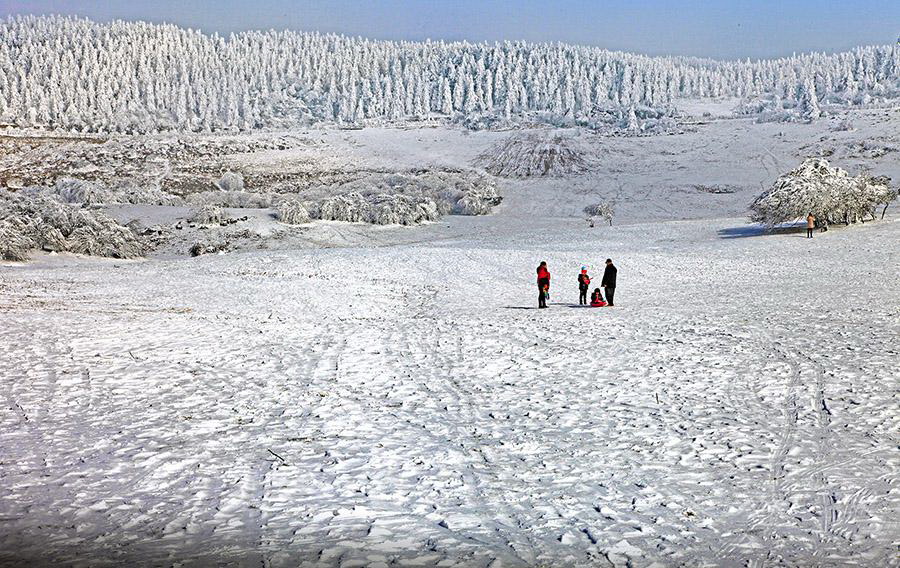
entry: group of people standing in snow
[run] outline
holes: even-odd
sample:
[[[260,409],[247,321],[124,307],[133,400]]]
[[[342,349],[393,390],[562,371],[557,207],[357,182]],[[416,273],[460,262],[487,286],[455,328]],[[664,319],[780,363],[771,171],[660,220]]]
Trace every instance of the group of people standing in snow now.
[[[611,259],[606,259],[606,265],[600,287],[594,289],[590,301],[590,306],[595,307],[614,306],[614,299],[616,284],[617,270]],[[542,261],[537,269],[538,301],[538,308],[547,308],[547,301],[549,297],[549,293],[551,276],[546,262]],[[587,295],[591,281],[586,266],[582,266],[578,276],[579,296],[579,305],[588,305]],[[601,287],[607,293],[605,301]]]

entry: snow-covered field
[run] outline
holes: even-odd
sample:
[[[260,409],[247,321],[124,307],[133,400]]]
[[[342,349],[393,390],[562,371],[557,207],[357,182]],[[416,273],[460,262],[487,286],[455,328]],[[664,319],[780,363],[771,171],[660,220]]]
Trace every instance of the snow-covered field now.
[[[430,226],[367,233],[357,226],[322,223],[318,230],[350,231],[350,246],[133,261],[91,260],[62,255],[0,267],[0,400],[0,564],[321,566],[712,565],[896,565],[898,523],[900,337],[900,222],[897,217],[805,238],[799,233],[763,235],[740,218],[661,221],[628,224],[589,229],[579,216],[581,193],[565,194],[562,182],[513,182],[498,213],[484,217],[451,217]],[[620,267],[616,309],[577,308],[576,271],[584,263],[597,278],[607,256]],[[554,276],[550,310],[537,312],[533,272],[546,259]],[[685,162],[699,181],[722,182],[703,174],[708,165]]]
[[[226,209],[238,222],[227,227],[187,227],[193,208],[183,205],[121,204],[102,208],[120,221],[180,229],[146,260],[126,261],[36,253],[29,264],[0,264],[0,565],[453,566],[896,565],[900,511],[900,351],[900,219],[891,206],[884,221],[831,229],[809,241],[800,231],[766,234],[743,218],[750,200],[807,156],[825,156],[840,168],[900,178],[898,110],[854,111],[810,124],[759,124],[750,119],[711,119],[669,136],[609,137],[575,129],[534,130],[549,151],[505,164],[517,177],[491,177],[504,200],[489,216],[450,216],[412,228],[322,221],[294,227],[277,223],[269,209]],[[251,185],[346,178],[420,171],[484,175],[484,158],[518,133],[427,128],[324,129],[227,140],[241,150],[221,157],[209,152],[179,179],[239,170]],[[575,276],[584,263],[598,280],[607,256],[620,267],[616,309],[579,308]],[[35,177],[67,174],[67,161],[51,162],[54,140],[28,139],[31,150],[3,157],[8,173],[23,163]],[[143,141],[133,138],[100,146],[131,161],[99,160],[91,172],[141,172]],[[231,254],[185,258],[191,242],[221,238],[231,230],[251,236]],[[534,267],[546,259],[554,276],[550,310],[537,312]],[[598,202],[615,207],[614,226],[587,227],[582,209]],[[90,157],[92,143],[67,142],[66,151]],[[547,156],[574,153],[542,175]],[[198,137],[193,146],[214,149],[217,138]],[[166,137],[148,139],[147,146],[173,147]],[[171,163],[153,158],[145,162],[169,171]]]

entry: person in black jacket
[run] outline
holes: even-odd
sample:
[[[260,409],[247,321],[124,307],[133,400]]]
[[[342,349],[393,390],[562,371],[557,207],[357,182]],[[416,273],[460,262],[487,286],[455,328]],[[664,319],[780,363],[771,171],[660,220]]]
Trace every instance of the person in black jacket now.
[[[614,298],[616,283],[617,270],[611,259],[606,259],[606,266],[601,283],[601,285],[605,290],[607,305],[610,307],[614,306]]]

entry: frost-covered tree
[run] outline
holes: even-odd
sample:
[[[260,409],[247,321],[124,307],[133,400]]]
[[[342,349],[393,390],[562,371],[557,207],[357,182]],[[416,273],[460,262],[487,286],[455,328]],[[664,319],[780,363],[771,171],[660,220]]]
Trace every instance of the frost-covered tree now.
[[[599,218],[605,220],[611,227],[613,222],[614,209],[611,203],[598,203],[596,204],[590,205],[584,208],[584,212],[593,223],[593,218]]]
[[[890,189],[888,177],[873,177],[866,174],[851,176],[843,169],[831,166],[825,158],[808,158],[799,167],[779,177],[771,188],[756,198],[750,206],[752,221],[766,224],[770,226],[804,218],[811,212],[819,221],[827,223],[852,223],[876,217],[876,207],[888,205],[897,198],[897,189]]]
[[[78,18],[20,16],[0,21],[0,119],[18,126],[100,132],[219,131],[288,127],[319,121],[385,121],[433,115],[457,117],[485,113],[520,115],[540,111],[582,119],[603,108],[665,105],[680,97],[730,96],[749,98],[777,95],[799,107],[810,120],[826,105],[860,105],[882,103],[900,98],[900,46],[871,46],[834,54],[809,54],[764,61],[720,61],[682,57],[650,57],[564,44],[373,41],[330,34],[283,31],[249,31],[222,37],[166,25],[132,22],[97,23]]]
[[[799,102],[799,111],[802,118],[809,121],[813,121],[821,116],[821,111],[819,107],[814,83],[808,79],[799,90],[798,98]]]

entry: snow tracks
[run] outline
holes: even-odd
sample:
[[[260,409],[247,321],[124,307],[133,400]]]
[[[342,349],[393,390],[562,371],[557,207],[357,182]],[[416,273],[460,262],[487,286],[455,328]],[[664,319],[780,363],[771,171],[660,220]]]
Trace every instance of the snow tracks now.
[[[581,264],[575,253],[464,248],[456,240],[437,245],[234,255],[174,262],[110,263],[61,262],[0,271],[0,368],[4,369],[0,394],[0,564],[318,566],[457,566],[886,565],[894,559],[897,510],[897,376],[895,292],[878,285],[887,275],[881,260],[859,253],[856,269],[836,269],[848,287],[833,291],[818,266],[860,244],[834,240],[798,268],[789,248],[771,250],[766,267],[748,261],[759,241],[737,241],[728,252],[696,249],[618,254],[621,283],[615,309],[585,309],[564,302],[577,291],[555,281],[551,310],[530,310],[533,284],[509,276],[543,258],[554,268]]]

